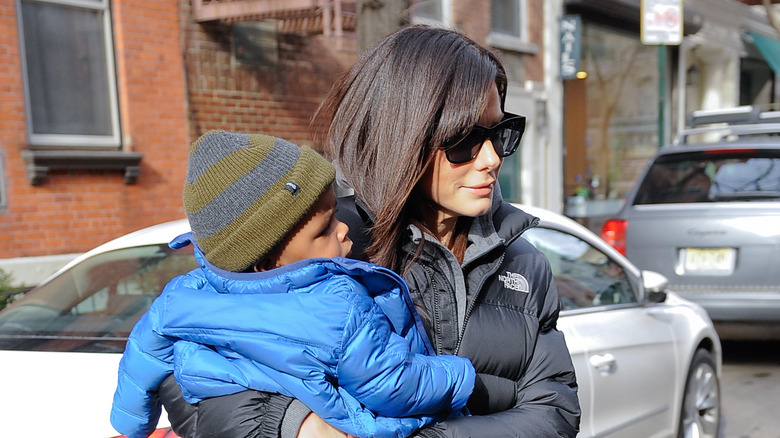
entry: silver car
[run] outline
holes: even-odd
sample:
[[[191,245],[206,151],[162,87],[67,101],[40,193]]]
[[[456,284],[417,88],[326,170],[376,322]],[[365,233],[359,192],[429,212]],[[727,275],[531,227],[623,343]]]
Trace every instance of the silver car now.
[[[540,227],[528,231],[523,235],[550,258],[563,307],[558,327],[564,332],[576,370],[583,413],[580,437],[678,437],[716,437],[720,419],[720,398],[721,346],[711,322],[701,307],[664,290],[665,278],[655,273],[641,272],[589,230],[558,214],[527,206],[520,207],[541,218]],[[3,436],[23,436],[33,431],[40,436],[75,437],[107,437],[116,435],[107,419],[117,379],[117,365],[130,329],[171,276],[190,270],[194,264],[191,250],[170,251],[165,244],[188,229],[188,223],[182,220],[145,229],[108,243],[80,257],[0,313],[0,362],[6,370],[15,370],[4,375],[0,405]],[[174,437],[164,415],[160,424],[159,436]],[[48,421],[40,421],[41,411],[46,413]]]
[[[544,253],[550,262],[562,305],[558,328],[564,332],[577,375],[582,415],[580,438],[601,436],[620,437],[717,437],[719,432],[721,351],[720,341],[711,321],[702,307],[666,290],[666,279],[658,273],[639,270],[622,255],[585,227],[563,216],[531,206],[518,206],[541,219],[539,226],[525,231],[523,236]]]
[[[688,123],[697,127],[683,132],[675,144],[662,148],[648,164],[617,216],[604,223],[601,235],[641,268],[659,272],[669,279],[669,287],[682,296],[703,305],[713,320],[722,338],[771,338],[780,336],[780,112],[763,113],[754,107],[741,107],[734,110],[694,112]]]

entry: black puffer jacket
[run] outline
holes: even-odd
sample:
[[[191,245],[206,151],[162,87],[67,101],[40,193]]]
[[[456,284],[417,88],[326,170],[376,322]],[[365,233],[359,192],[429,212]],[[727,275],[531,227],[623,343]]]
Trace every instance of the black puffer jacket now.
[[[427,239],[413,226],[405,250],[414,252],[420,239],[426,239],[423,252],[405,277],[434,346],[440,354],[456,354],[470,358],[480,376],[469,406],[473,416],[446,421],[418,432],[416,437],[486,437],[574,437],[578,432],[580,413],[574,369],[562,334],[556,329],[559,307],[558,298],[547,259],[520,235],[526,229],[535,225],[537,219],[497,199],[492,213],[475,219],[470,232],[469,244],[463,264],[459,264],[451,252],[428,235]],[[302,415],[294,403],[280,416],[279,408],[291,402],[282,396],[266,395],[262,403],[271,407],[261,421],[249,418],[258,412],[257,408],[247,408],[242,397],[204,400],[199,406],[183,406],[175,390],[160,394],[177,433],[186,437],[224,436],[237,437],[293,437]],[[340,197],[337,215],[350,226],[350,236],[354,240],[353,256],[361,256],[354,250],[365,247],[368,214],[349,197]],[[226,425],[231,425],[229,435],[214,433]],[[197,416],[198,421],[186,420]],[[236,410],[229,409],[234,402]],[[248,426],[241,431],[240,424]]]
[[[519,234],[539,220],[497,199],[493,215],[476,218],[470,230],[469,245],[462,265],[436,240],[426,235],[424,250],[416,263],[405,276],[437,352],[441,354],[455,354],[470,358],[480,376],[482,400],[472,397],[469,403],[473,416],[454,421],[448,421],[417,433],[422,437],[540,437],[575,436],[578,430],[580,414],[574,370],[562,333],[556,329],[559,302],[548,260]],[[414,229],[407,250],[412,252],[423,235]]]

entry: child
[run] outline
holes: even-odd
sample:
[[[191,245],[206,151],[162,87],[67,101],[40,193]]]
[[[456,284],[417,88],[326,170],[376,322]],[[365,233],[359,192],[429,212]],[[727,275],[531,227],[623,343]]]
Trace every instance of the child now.
[[[192,232],[174,239],[170,247],[179,248],[192,243],[201,267],[172,280],[133,329],[120,364],[118,384],[111,413],[113,427],[130,438],[145,437],[155,428],[161,409],[157,391],[162,381],[172,373],[189,403],[251,389],[279,393],[298,399],[331,425],[356,437],[402,437],[448,415],[459,415],[472,392],[476,372],[468,359],[454,356],[428,356],[433,350],[412,305],[407,287],[399,275],[380,266],[345,258],[351,249],[347,226],[335,218],[334,167],[314,150],[266,135],[211,131],[195,142],[190,152],[183,200]]]

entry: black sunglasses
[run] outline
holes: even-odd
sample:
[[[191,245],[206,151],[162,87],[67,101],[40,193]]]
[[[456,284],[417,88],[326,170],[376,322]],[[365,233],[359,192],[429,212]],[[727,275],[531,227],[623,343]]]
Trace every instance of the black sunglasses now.
[[[505,112],[503,119],[498,123],[491,127],[476,125],[464,136],[443,146],[447,160],[453,164],[461,164],[473,160],[478,154],[486,140],[490,139],[497,155],[503,158],[511,155],[517,150],[523,135],[526,123],[526,117]]]

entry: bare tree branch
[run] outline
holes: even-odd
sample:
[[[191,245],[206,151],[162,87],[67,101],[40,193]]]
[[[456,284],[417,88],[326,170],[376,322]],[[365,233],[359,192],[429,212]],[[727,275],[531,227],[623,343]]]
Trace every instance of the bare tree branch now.
[[[601,111],[599,122],[599,139],[595,142],[594,149],[595,154],[598,158],[593,165],[594,175],[600,175],[605,184],[607,194],[610,189],[609,171],[612,166],[613,156],[611,145],[610,128],[614,114],[627,79],[630,77],[640,50],[640,46],[636,45],[627,53],[623,52],[615,58],[622,61],[623,70],[614,69],[609,76],[605,76],[590,50],[587,55],[589,70],[593,72],[594,77],[601,101],[600,107]]]

